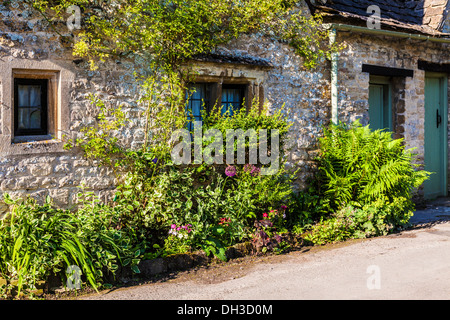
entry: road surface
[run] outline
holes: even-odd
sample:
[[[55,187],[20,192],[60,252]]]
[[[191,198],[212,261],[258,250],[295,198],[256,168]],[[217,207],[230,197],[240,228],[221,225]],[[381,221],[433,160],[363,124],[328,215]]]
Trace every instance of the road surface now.
[[[383,237],[354,241],[318,248],[314,247],[307,251],[294,252],[284,255],[261,258],[256,258],[250,262],[246,259],[233,261],[221,266],[185,272],[167,281],[158,282],[112,290],[80,297],[80,299],[137,300],[147,299],[180,300],[214,299],[221,300],[264,300],[323,299],[450,299],[450,222],[447,221]]]

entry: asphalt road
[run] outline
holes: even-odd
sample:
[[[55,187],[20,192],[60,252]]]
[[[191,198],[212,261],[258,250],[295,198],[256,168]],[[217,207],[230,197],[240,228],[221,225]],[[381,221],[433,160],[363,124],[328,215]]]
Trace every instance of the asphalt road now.
[[[355,241],[277,256],[232,262],[222,266],[184,273],[168,281],[118,289],[82,297],[79,299],[138,300],[158,299],[171,300],[195,300],[199,299],[236,300],[245,299],[258,300],[327,299],[450,299],[450,222],[446,221],[384,237]]]

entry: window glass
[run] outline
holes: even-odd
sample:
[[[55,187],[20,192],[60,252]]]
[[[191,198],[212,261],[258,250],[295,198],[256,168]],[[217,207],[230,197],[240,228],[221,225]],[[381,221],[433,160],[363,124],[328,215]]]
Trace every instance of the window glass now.
[[[18,85],[18,118],[18,129],[40,129],[41,125],[41,86],[37,85]]]
[[[202,112],[205,108],[208,112],[210,100],[211,85],[206,83],[197,83],[189,86],[186,94],[186,98],[188,99],[186,107],[187,116],[188,124],[187,126],[189,130],[193,130],[194,126],[193,121],[202,121]]]
[[[187,127],[190,131],[194,129],[194,121],[202,121],[202,112],[207,114],[211,111],[212,101],[216,101],[216,98],[219,98],[221,102],[221,106],[220,110],[222,115],[226,114],[232,116],[239,110],[243,103],[246,86],[244,85],[232,85],[228,84],[222,85],[221,89],[222,95],[218,97],[212,97],[212,89],[213,85],[217,85],[217,83],[196,83],[189,86],[186,92],[186,98],[187,102],[186,105],[187,121],[188,119]]]
[[[46,104],[47,98],[47,80],[37,79],[39,80],[27,79],[15,79],[15,135],[19,136],[22,135],[43,135],[47,134],[47,116],[46,112],[47,108]]]
[[[224,86],[222,89],[222,100],[221,102],[222,106],[221,111],[222,115],[226,113],[228,110],[229,116],[233,116],[236,111],[239,110],[242,104],[243,100],[243,89],[242,87]]]

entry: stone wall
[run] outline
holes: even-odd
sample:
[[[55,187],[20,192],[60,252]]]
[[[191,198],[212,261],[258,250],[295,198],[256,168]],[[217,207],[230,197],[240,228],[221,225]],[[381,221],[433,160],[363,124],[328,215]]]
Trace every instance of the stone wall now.
[[[448,55],[449,45],[435,42],[382,36],[367,35],[345,32],[338,32],[338,41],[346,43],[347,47],[340,53],[339,62],[339,119],[345,122],[351,122],[358,118],[364,125],[369,122],[368,110],[369,82],[370,74],[362,72],[362,63],[395,68],[410,69],[414,71],[414,77],[392,77],[394,124],[395,138],[405,138],[406,148],[416,148],[417,158],[417,163],[424,164],[424,136],[425,90],[425,71],[418,68],[418,61],[423,60],[438,64],[450,64],[450,56]]]
[[[53,70],[60,84],[58,94],[61,100],[58,106],[58,118],[55,138],[51,140],[22,143],[11,143],[11,84],[2,87],[2,105],[0,133],[0,192],[8,192],[14,196],[31,196],[42,199],[48,194],[60,205],[72,205],[81,184],[105,197],[110,196],[116,182],[110,170],[87,162],[77,150],[68,151],[63,149],[62,135],[72,138],[79,137],[81,127],[95,124],[97,110],[90,101],[89,94],[96,93],[109,105],[123,105],[130,122],[120,135],[123,144],[134,147],[144,140],[144,123],[139,116],[141,110],[137,104],[138,92],[133,82],[132,72],[142,67],[142,63],[126,61],[111,61],[103,65],[96,71],[90,71],[87,62],[72,56],[69,42],[56,33],[35,13],[20,1],[12,1],[10,5],[1,7],[3,33],[0,37],[0,80],[3,85],[15,69],[28,70]],[[255,35],[242,37],[219,51],[236,55],[252,56],[270,61],[273,66],[269,71],[242,65],[208,64],[200,65],[202,73],[216,75],[231,69],[229,77],[248,77],[255,80],[255,84],[273,109],[279,108],[285,103],[285,111],[292,123],[289,158],[289,167],[300,166],[303,170],[299,177],[299,186],[305,186],[307,177],[311,175],[314,157],[317,153],[317,138],[323,125],[329,121],[329,63],[325,61],[319,70],[311,72],[302,68],[302,62],[288,45]],[[70,39],[71,35],[63,24],[58,31],[61,35]]]
[[[137,69],[143,68],[144,64],[138,61],[111,61],[101,65],[98,71],[90,71],[86,62],[73,56],[68,42],[46,25],[45,21],[20,1],[11,1],[9,6],[0,6],[0,97],[1,101],[0,124],[0,192],[8,192],[15,196],[28,195],[42,199],[49,194],[60,205],[72,205],[82,183],[89,189],[97,191],[105,200],[113,192],[116,181],[110,170],[86,161],[77,150],[63,150],[63,133],[72,138],[79,136],[82,127],[94,124],[97,111],[89,97],[93,93],[98,94],[110,106],[123,105],[129,122],[120,134],[122,140],[127,146],[136,147],[144,140],[144,121],[139,116],[142,110],[136,102],[139,96],[132,74]],[[292,124],[288,146],[288,167],[301,168],[297,184],[302,189],[308,185],[307,180],[315,171],[314,159],[318,153],[317,144],[323,126],[330,122],[330,61],[323,61],[316,70],[304,70],[302,61],[288,45],[260,35],[246,35],[218,49],[217,52],[238,56],[248,56],[269,61],[272,67],[262,68],[236,64],[198,63],[198,69],[202,75],[217,76],[221,74],[236,78],[242,77],[250,79],[255,91],[267,100],[272,111],[284,107],[283,111]],[[394,78],[395,135],[404,138],[408,147],[416,147],[419,155],[424,155],[424,71],[418,69],[417,64],[418,59],[439,63],[449,63],[448,46],[436,43],[344,32],[338,32],[338,42],[347,44],[339,56],[339,119],[347,123],[360,118],[363,124],[368,123],[368,93],[370,74],[361,72],[363,63],[414,70],[414,78]],[[45,70],[53,72],[58,81],[58,107],[55,136],[52,140],[21,143],[12,143],[11,124],[11,80],[14,72]],[[59,33],[65,36],[72,37],[65,26],[61,24]],[[419,163],[423,162],[423,156],[418,156]]]
[[[7,4],[0,5],[0,95],[1,102],[0,123],[0,193],[7,192],[16,197],[32,196],[42,201],[47,194],[52,197],[58,205],[71,206],[74,202],[80,185],[84,184],[88,190],[95,190],[103,198],[110,196],[114,189],[115,180],[110,169],[101,167],[84,159],[78,150],[64,150],[63,136],[70,138],[78,138],[82,127],[94,124],[98,109],[91,103],[90,94],[97,94],[104,100],[106,105],[116,106],[123,105],[129,122],[121,135],[123,142],[131,146],[143,141],[142,126],[139,117],[139,107],[136,103],[138,93],[131,74],[141,66],[127,61],[112,61],[100,65],[97,71],[89,70],[88,63],[73,56],[70,43],[67,39],[74,39],[72,35],[64,24],[59,25],[56,31],[49,27],[45,20],[22,1],[11,1]],[[31,76],[44,72],[53,72],[56,83],[56,109],[54,117],[55,127],[53,138],[41,141],[15,142],[12,131],[12,80],[14,72],[27,73]]]

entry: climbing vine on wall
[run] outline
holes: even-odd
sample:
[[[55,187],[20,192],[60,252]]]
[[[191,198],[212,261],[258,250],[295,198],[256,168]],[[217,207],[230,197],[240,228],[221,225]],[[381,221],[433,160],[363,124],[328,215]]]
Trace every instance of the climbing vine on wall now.
[[[301,10],[301,6],[297,6],[297,1],[289,0],[230,0],[226,1],[218,0],[174,0],[170,1],[150,0],[63,0],[59,1],[47,0],[32,1],[32,5],[38,10],[51,22],[57,22],[68,18],[67,8],[74,6],[80,8],[81,30],[75,30],[74,47],[74,54],[91,59],[93,67],[96,60],[103,60],[113,56],[138,55],[146,58],[151,68],[167,72],[178,69],[180,63],[198,54],[209,53],[218,45],[225,44],[245,33],[258,33],[281,41],[285,41],[294,47],[297,53],[305,58],[305,66],[314,67],[324,58],[330,49],[327,44],[327,31],[321,27],[321,19]]]
[[[186,124],[186,114],[177,110],[184,110],[185,89],[184,85],[192,74],[185,62],[200,54],[206,54],[244,34],[257,34],[262,37],[268,37],[273,41],[281,41],[291,45],[297,54],[303,57],[305,67],[312,68],[321,63],[334,48],[329,47],[327,30],[322,27],[320,16],[312,16],[301,8],[307,8],[294,0],[208,0],[168,0],[40,0],[34,1],[26,0],[43,15],[50,25],[56,25],[71,20],[73,14],[79,14],[79,28],[72,29],[73,37],[69,37],[73,44],[73,55],[89,60],[91,68],[95,69],[102,61],[128,57],[135,59],[143,66],[141,74],[136,74],[136,81],[142,90],[140,103],[147,110],[141,114],[147,121],[144,148],[155,147],[157,154],[166,153],[173,147],[168,141],[172,132]],[[89,128],[91,142],[98,138],[105,140],[106,131]],[[79,140],[78,146],[88,146],[90,153],[94,155],[98,144]],[[100,159],[110,158],[102,151],[113,150],[117,155],[117,148],[102,148],[98,155]],[[116,123],[111,125],[103,123],[104,126],[117,127]]]

